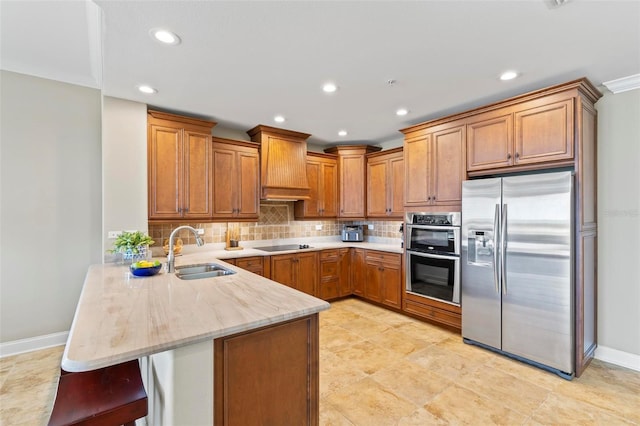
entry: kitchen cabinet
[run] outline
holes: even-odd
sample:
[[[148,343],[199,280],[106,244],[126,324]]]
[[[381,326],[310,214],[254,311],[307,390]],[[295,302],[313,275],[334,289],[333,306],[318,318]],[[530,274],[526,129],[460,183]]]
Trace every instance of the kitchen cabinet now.
[[[345,248],[341,249],[336,249],[322,250],[320,253],[320,284],[319,297],[325,300],[333,299],[350,295],[352,293],[350,275],[350,249]]]
[[[562,166],[558,162],[572,161],[574,156],[573,107],[573,100],[561,95],[548,98],[536,99],[475,116],[469,119],[467,125],[467,171],[472,172],[510,168],[515,166],[544,165],[555,167]]]
[[[275,255],[271,256],[270,279],[316,297],[318,284],[318,252],[312,251],[310,252],[301,252],[289,254]]]
[[[365,263],[365,250],[361,249],[351,248],[351,268],[350,272],[351,278],[351,284],[352,294],[362,297],[366,296],[365,295],[366,268]]]
[[[253,256],[249,257],[244,257],[232,259],[222,259],[226,262],[234,265],[245,270],[249,271],[258,275],[264,276],[264,258],[261,256]]]
[[[307,178],[310,187],[309,200],[304,200],[296,201],[294,205],[294,214],[296,219],[319,218],[333,218],[337,217],[337,213],[338,201],[337,197],[338,191],[338,172],[337,157],[334,155],[311,152],[307,152],[306,166]]]
[[[366,215],[366,154],[379,151],[382,148],[366,145],[343,145],[330,148],[323,150],[327,153],[338,155],[338,194],[339,204],[338,217],[355,219],[357,218],[364,219]]]
[[[402,147],[394,149],[375,153],[367,155],[367,217],[372,218],[399,219],[402,220],[404,212],[404,160]]]
[[[257,220],[259,216],[259,157],[258,144],[254,143],[213,137],[212,151],[213,179],[212,189],[213,193],[213,217],[217,219],[248,220]]]
[[[148,110],[148,216],[150,221],[185,219],[210,219],[213,211],[212,199],[211,130],[217,123],[157,111]]]
[[[403,306],[401,305],[402,283],[402,255],[372,250],[366,250],[365,255],[366,281],[365,279],[364,298],[377,302],[399,309]]]
[[[409,293],[404,293],[403,310],[404,312],[432,322],[445,325],[458,331],[458,333],[461,329],[461,307],[431,299],[414,295]]]
[[[412,208],[430,206],[459,206],[461,202],[461,182],[466,179],[465,160],[465,136],[466,130],[464,124],[456,122],[414,130],[413,128],[405,129],[404,156],[405,207]]]
[[[309,316],[270,326],[249,332],[221,338],[214,341],[214,425],[256,425],[260,424],[281,425],[293,424],[308,425],[317,425],[319,420],[319,335],[318,314]]]

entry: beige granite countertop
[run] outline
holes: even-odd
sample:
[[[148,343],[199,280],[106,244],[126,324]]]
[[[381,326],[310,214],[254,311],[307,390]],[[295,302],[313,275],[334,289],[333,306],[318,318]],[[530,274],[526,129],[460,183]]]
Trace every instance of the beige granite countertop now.
[[[164,271],[153,277],[134,277],[125,265],[115,264],[91,265],[87,273],[61,363],[62,369],[73,372],[92,370],[176,348],[313,314],[329,308],[329,303],[223,262],[217,261],[237,274],[197,280],[182,280]],[[215,261],[217,252],[204,250],[177,257],[176,265]],[[249,255],[249,251],[225,252],[233,256]]]

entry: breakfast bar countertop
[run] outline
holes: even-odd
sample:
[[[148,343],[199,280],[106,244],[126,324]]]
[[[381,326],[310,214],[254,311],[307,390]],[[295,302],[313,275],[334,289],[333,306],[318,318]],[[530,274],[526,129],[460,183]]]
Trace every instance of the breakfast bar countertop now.
[[[115,263],[92,265],[88,269],[63,356],[61,366],[65,371],[76,372],[93,370],[172,349],[254,329],[317,313],[330,307],[329,303],[216,259],[210,250],[176,257],[176,266],[198,263],[215,262],[237,273],[230,275],[192,280],[181,280],[174,274],[163,270],[157,275],[149,277],[134,277],[127,266]]]

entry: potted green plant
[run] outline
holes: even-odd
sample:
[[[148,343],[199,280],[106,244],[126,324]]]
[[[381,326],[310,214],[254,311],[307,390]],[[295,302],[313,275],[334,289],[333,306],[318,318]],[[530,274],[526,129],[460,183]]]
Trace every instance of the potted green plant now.
[[[139,231],[129,232],[123,231],[116,239],[114,243],[114,248],[109,252],[114,253],[121,253],[123,261],[128,260],[134,261],[142,259],[146,259],[147,256],[148,246],[153,244],[154,240],[147,235]]]

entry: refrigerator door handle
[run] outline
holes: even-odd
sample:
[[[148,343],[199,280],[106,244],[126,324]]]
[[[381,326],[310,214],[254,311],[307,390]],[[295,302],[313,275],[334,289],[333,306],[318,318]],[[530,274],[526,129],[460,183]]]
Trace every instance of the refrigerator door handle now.
[[[493,269],[495,289],[496,293],[500,294],[499,281],[500,283],[499,266],[499,232],[500,210],[500,205],[496,203],[495,208],[493,231],[493,237],[494,241],[493,256]]]
[[[503,204],[502,214],[501,231],[500,236],[501,258],[501,268],[502,286],[503,294],[506,295],[507,293],[507,282],[506,265],[507,233],[507,204]]]

